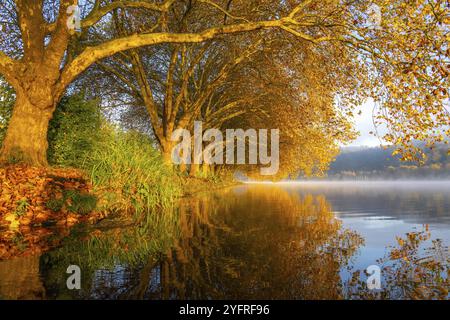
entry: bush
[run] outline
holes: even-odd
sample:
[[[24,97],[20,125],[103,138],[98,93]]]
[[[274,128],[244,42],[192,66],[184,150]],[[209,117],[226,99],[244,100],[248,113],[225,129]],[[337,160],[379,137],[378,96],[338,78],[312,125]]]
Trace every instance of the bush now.
[[[48,155],[49,163],[65,167],[73,167],[80,168],[86,155],[92,152],[99,137],[99,132],[101,124],[101,115],[98,102],[94,100],[86,101],[83,94],[77,94],[62,99],[58,106],[50,123],[48,135],[49,147]]]
[[[181,190],[179,178],[172,168],[164,164],[161,155],[153,146],[151,138],[136,132],[125,132],[110,126],[105,126],[101,131],[101,136],[94,149],[85,159],[84,167],[89,173],[94,186],[103,196],[104,205],[111,209],[122,211],[133,211],[139,213],[158,206],[169,207],[177,197],[181,195]]]
[[[11,116],[15,99],[13,89],[0,77],[0,148],[6,133],[8,123]]]

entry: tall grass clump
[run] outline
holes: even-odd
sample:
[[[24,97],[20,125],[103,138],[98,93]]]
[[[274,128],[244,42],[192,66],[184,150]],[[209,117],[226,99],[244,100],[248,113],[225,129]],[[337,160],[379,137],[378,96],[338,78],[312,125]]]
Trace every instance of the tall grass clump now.
[[[101,204],[104,210],[139,213],[144,212],[159,206],[165,208],[171,206],[175,199],[181,195],[180,179],[173,169],[163,163],[161,155],[153,146],[151,138],[136,132],[126,132],[106,124],[101,130],[101,134],[96,146],[84,161],[84,166],[87,171],[96,190],[102,195]]]

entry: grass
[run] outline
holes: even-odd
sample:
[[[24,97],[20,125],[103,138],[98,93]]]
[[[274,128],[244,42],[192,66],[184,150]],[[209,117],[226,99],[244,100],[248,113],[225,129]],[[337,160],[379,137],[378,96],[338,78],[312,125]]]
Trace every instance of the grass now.
[[[111,126],[107,126],[102,129],[101,137],[93,152],[89,154],[83,165],[88,172],[95,189],[103,195],[100,204],[105,208],[112,211],[142,213],[157,207],[167,208],[171,206],[176,198],[181,195],[181,183],[177,173],[168,166],[164,164],[159,152],[153,146],[150,138],[135,132],[124,132]]]

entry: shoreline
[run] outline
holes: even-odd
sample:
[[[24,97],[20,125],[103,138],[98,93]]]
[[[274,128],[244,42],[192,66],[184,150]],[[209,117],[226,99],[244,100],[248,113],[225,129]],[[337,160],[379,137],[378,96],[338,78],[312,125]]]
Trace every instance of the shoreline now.
[[[51,167],[43,168],[32,167],[23,165],[11,165],[0,168],[0,182],[2,186],[0,193],[0,261],[7,260],[17,257],[43,253],[55,247],[68,236],[75,227],[84,225],[89,229],[95,230],[101,222],[108,220],[115,224],[114,220],[123,222],[128,220],[127,227],[133,227],[132,206],[130,202],[130,212],[122,212],[103,206],[103,191],[95,190],[87,173],[80,169]],[[214,181],[210,179],[187,177],[180,180],[179,184],[183,192],[172,201],[173,206],[182,199],[193,197],[206,192],[214,191],[238,185],[238,181],[225,179]],[[82,206],[83,198],[94,202],[93,207],[87,208]]]

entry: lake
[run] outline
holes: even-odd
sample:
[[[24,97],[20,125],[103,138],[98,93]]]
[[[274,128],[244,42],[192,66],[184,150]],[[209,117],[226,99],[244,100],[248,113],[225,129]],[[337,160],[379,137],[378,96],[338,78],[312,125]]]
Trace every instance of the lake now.
[[[14,259],[0,262],[0,297],[8,299],[26,298],[138,299],[361,299],[448,298],[449,281],[450,207],[450,182],[431,181],[383,182],[330,182],[323,181],[273,184],[248,184],[183,199],[177,207],[162,213],[175,216],[176,223],[162,226],[158,231],[152,226],[153,220],[139,222],[139,227],[125,227],[122,222],[107,221],[94,232],[99,234],[98,239],[80,229],[56,248],[42,255]],[[82,271],[81,290],[68,290],[66,286],[66,268],[72,264],[79,265]],[[380,267],[381,287],[375,290],[368,290],[366,269],[370,266]],[[162,243],[153,243],[151,235],[163,233],[166,237]]]

